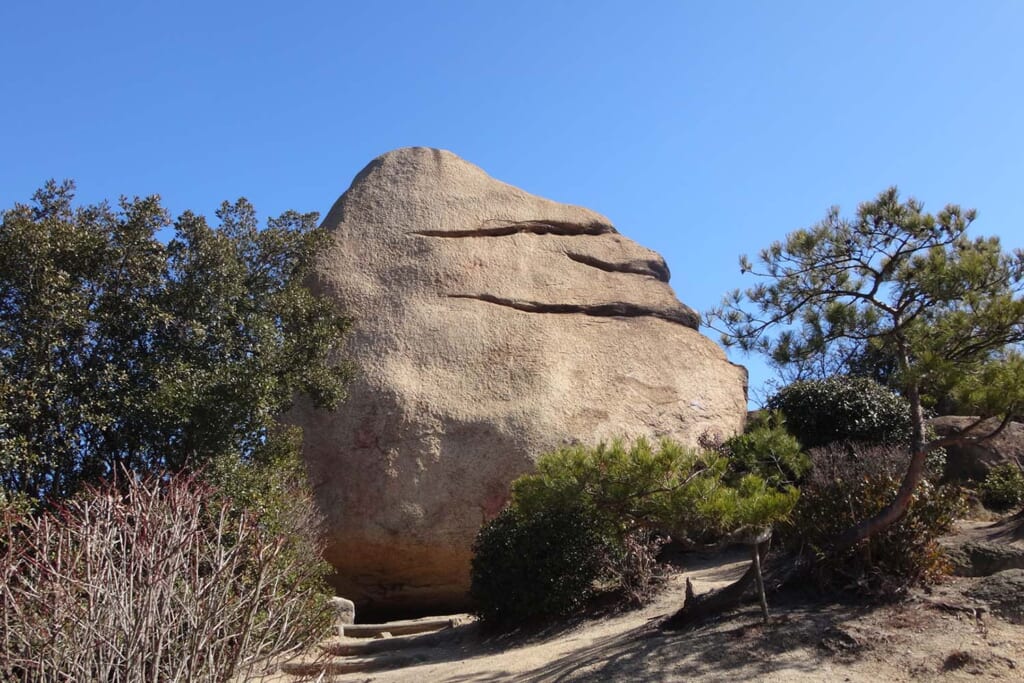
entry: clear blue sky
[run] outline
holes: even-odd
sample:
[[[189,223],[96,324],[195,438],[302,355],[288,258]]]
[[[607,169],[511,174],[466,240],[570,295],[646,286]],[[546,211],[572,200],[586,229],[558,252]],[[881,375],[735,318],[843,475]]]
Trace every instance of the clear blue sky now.
[[[889,2],[604,2],[600,1],[192,2],[7,0],[0,5],[0,79],[6,99],[0,111],[0,207],[24,200],[47,178],[74,178],[82,201],[159,193],[175,214],[188,207],[209,215],[221,200],[247,196],[265,216],[290,208],[325,212],[367,161],[392,147],[424,145],[450,149],[496,177],[552,199],[588,206],[610,217],[623,233],[665,255],[680,299],[702,311],[729,289],[746,285],[736,259],[819,219],[833,203],[849,209],[893,183],[936,210],[949,201],[978,208],[977,234],[1000,234],[1008,248],[1024,246],[1024,3],[1012,0]],[[770,375],[756,358],[735,357],[750,367],[754,388]]]

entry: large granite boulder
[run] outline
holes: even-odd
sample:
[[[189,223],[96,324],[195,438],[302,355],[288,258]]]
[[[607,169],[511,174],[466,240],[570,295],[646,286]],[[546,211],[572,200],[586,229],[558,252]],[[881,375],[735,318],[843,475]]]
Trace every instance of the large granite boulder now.
[[[332,296],[356,321],[344,352],[360,371],[344,406],[331,415],[298,405],[292,418],[305,428],[305,459],[329,528],[327,558],[337,570],[336,588],[363,608],[453,608],[466,603],[472,540],[481,524],[494,516],[507,501],[510,481],[531,469],[537,456],[570,441],[593,443],[619,436],[671,436],[692,444],[705,429],[725,435],[740,430],[746,413],[746,370],[727,361],[720,348],[697,331],[698,315],[675,298],[664,259],[619,234],[605,217],[588,210],[543,199],[498,181],[448,151],[409,147],[380,156],[361,171],[324,220],[335,240],[320,264],[315,288]]]

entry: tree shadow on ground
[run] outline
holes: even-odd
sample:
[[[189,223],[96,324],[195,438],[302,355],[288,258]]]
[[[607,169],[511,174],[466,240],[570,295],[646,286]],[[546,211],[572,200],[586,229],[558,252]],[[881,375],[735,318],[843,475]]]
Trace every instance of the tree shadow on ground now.
[[[599,680],[684,680],[701,675],[713,680],[729,680],[790,672],[814,675],[821,664],[855,660],[866,645],[842,627],[844,623],[872,609],[861,603],[836,603],[810,591],[790,590],[773,593],[770,599],[771,620],[763,625],[758,604],[749,601],[738,609],[675,631],[661,631],[658,626],[673,611],[672,591],[655,600],[660,604],[643,625],[599,636],[587,636],[587,630],[629,612],[611,598],[592,604],[586,612],[572,617],[521,626],[511,631],[496,631],[476,622],[409,639],[413,647],[404,651],[405,661],[397,665],[414,679],[417,668],[463,661],[471,671],[460,673],[445,672],[443,680],[453,683],[485,683],[513,680],[540,683]],[[705,586],[732,582],[743,572],[750,561],[744,548],[713,552],[688,552],[678,557],[662,558],[685,574],[697,573]],[[554,656],[535,668],[524,667],[524,658],[538,656],[537,646],[554,645]],[[572,643],[577,632],[582,643]],[[494,662],[478,661],[494,656]]]
[[[989,541],[1008,543],[1024,544],[1024,509],[1023,511],[1008,516],[995,522],[989,526],[985,528],[984,539]]]
[[[445,679],[457,683],[486,683],[513,679],[533,683],[556,683],[597,680],[684,680],[700,676],[723,680],[763,676],[787,671],[814,674],[825,661],[836,662],[853,661],[866,646],[843,628],[842,624],[871,608],[861,605],[825,604],[806,595],[787,595],[777,601],[775,614],[766,626],[761,621],[757,605],[743,608],[684,630],[667,632],[659,630],[660,616],[637,628],[602,638],[530,671],[501,671],[477,672]],[[815,656],[808,658],[802,652],[814,649]],[[801,657],[788,656],[800,651]]]

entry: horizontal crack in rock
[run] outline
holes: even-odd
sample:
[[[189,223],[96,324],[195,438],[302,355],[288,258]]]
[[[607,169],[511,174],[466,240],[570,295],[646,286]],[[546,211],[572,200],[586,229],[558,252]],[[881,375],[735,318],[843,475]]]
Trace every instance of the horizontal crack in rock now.
[[[486,294],[448,294],[449,298],[471,299],[511,308],[524,312],[566,314],[575,313],[598,317],[653,317],[694,329],[698,329],[699,319],[696,313],[682,306],[678,311],[657,310],[640,305],[623,302],[612,302],[604,304],[555,304],[504,298]]]
[[[410,234],[429,237],[452,238],[477,237],[498,237],[516,234],[559,235],[563,236],[596,235],[615,233],[615,229],[610,225],[597,222],[586,224],[546,221],[520,221],[491,226],[486,225],[476,229],[456,230],[432,230],[414,231]]]
[[[665,264],[656,260],[636,260],[629,262],[608,262],[588,255],[566,252],[567,257],[576,262],[608,272],[615,272],[648,276],[663,282],[669,282],[669,271]]]

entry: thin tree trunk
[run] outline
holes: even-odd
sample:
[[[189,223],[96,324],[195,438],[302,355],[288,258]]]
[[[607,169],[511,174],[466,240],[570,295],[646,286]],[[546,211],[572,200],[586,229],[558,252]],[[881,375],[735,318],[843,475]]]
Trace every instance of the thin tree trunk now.
[[[756,586],[761,606],[764,624],[768,624],[769,620],[769,615],[760,560],[760,553],[756,544],[751,546],[752,552],[752,564],[755,574]]]

